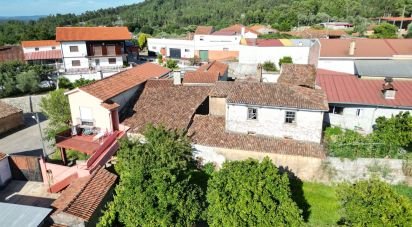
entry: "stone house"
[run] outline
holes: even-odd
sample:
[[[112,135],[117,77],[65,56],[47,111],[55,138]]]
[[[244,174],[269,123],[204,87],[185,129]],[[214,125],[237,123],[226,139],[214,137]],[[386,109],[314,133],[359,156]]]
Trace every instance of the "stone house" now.
[[[0,134],[1,134],[19,127],[20,126],[24,124],[23,117],[23,111],[19,109],[4,102],[0,101]]]

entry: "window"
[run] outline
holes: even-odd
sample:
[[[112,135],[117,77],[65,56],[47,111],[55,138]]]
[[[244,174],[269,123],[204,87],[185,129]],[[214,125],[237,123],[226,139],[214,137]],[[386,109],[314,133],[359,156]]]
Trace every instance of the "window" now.
[[[257,120],[257,108],[248,108],[248,118],[246,119],[251,120]]]
[[[116,58],[110,58],[108,59],[109,63],[110,64],[116,64]]]
[[[70,46],[69,49],[70,47],[70,52],[78,52],[79,51],[78,46]]]
[[[361,112],[361,109],[357,109],[356,112],[356,116],[360,116]]]
[[[57,48],[54,46],[53,45],[52,50],[55,50]]]
[[[115,46],[116,45],[107,45],[106,49],[107,47],[107,55],[111,56],[115,56],[116,55]]]
[[[223,48],[223,51],[229,51],[229,48]]]
[[[94,45],[93,48],[94,57],[95,56],[102,56],[102,46],[98,45]]]
[[[190,50],[189,49],[185,49],[185,52],[190,52]]]
[[[100,59],[95,59],[95,64],[96,66],[100,66]]]
[[[296,112],[290,111],[286,111],[285,122],[286,123],[292,124],[296,122]]]
[[[158,48],[156,46],[152,46],[152,49],[155,50]]]
[[[200,41],[204,41],[204,37],[202,35],[200,38]]]
[[[81,66],[80,60],[72,60],[72,66],[78,67],[76,66]]]
[[[39,48],[37,47],[36,46],[35,51],[39,51]]]
[[[93,126],[94,122],[93,118],[92,109],[87,107],[80,107],[80,117],[81,125],[84,125]]]
[[[343,115],[344,108],[343,107],[331,106],[329,108],[329,113],[341,115]]]

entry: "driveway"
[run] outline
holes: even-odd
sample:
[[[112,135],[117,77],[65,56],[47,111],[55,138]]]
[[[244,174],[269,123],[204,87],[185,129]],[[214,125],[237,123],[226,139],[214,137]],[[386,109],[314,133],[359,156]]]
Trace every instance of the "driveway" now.
[[[26,127],[20,130],[12,132],[7,135],[0,137],[0,152],[11,154],[31,155],[38,156],[42,155],[42,146],[40,138],[39,128],[34,119],[31,118],[31,114],[27,115],[25,114]],[[44,141],[46,149],[47,154],[53,153],[53,149],[48,141]],[[42,119],[41,125],[40,123],[44,136],[44,130],[48,124],[48,120]]]

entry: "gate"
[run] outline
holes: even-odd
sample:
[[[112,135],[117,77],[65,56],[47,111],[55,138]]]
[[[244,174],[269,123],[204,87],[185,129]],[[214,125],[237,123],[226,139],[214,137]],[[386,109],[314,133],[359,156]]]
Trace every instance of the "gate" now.
[[[12,178],[15,180],[30,181],[36,181],[43,182],[43,180],[39,161],[39,157],[27,156],[14,155],[10,155],[10,165],[12,174]]]

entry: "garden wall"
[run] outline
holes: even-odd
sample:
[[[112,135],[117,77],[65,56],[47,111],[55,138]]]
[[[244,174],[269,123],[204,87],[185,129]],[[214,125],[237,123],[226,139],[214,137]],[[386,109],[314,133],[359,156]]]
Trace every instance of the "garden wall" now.
[[[292,172],[296,176],[305,181],[312,181],[328,183],[348,181],[351,182],[376,176],[391,184],[408,183],[409,178],[403,173],[403,160],[393,159],[383,159],[361,158],[354,160],[329,157],[325,159],[292,155],[284,155],[280,154],[230,149],[211,147],[199,145],[194,145],[194,156],[201,159],[206,163],[211,162],[215,163],[220,168],[224,161],[244,160],[250,158],[261,160],[267,156],[281,169],[285,169]]]

